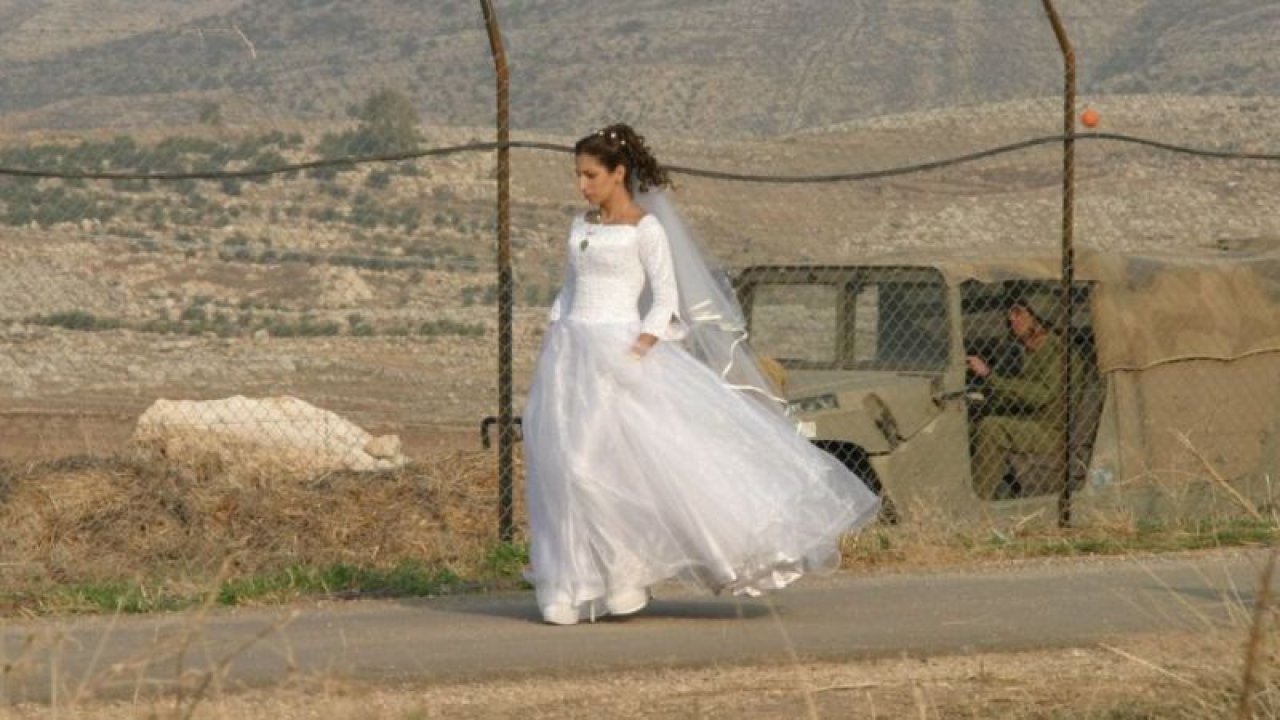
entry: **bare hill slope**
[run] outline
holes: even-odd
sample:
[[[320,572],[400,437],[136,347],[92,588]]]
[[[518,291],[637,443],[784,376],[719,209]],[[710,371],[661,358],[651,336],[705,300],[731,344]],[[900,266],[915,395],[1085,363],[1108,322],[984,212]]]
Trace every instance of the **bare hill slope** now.
[[[514,121],[520,129],[573,130],[621,115],[668,132],[707,134],[774,134],[895,112],[1006,101],[1053,94],[1060,86],[1058,49],[1039,4],[989,0],[925,1],[844,0],[673,2],[669,0],[512,0],[498,3],[514,65]],[[477,4],[466,0],[340,2],[336,0],[218,0],[196,3],[167,0],[71,0],[55,3],[15,0],[0,8],[0,113],[22,112],[22,127],[137,127],[191,123],[200,100],[221,102],[232,122],[339,119],[374,86],[392,86],[412,96],[427,124],[485,126],[492,119],[491,64]],[[1271,40],[1280,25],[1280,6],[1268,0],[1222,0],[1212,3],[1164,0],[1081,0],[1063,5],[1081,60],[1082,91],[1091,92],[1262,95],[1280,94],[1280,63]]]

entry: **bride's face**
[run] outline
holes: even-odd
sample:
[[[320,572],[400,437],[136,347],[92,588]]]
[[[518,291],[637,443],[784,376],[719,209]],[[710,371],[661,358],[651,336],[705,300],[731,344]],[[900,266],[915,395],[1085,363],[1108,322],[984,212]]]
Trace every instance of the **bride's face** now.
[[[590,204],[599,207],[608,203],[618,193],[625,194],[625,167],[621,165],[611,171],[594,156],[587,154],[580,154],[575,157],[575,167],[579,191]]]

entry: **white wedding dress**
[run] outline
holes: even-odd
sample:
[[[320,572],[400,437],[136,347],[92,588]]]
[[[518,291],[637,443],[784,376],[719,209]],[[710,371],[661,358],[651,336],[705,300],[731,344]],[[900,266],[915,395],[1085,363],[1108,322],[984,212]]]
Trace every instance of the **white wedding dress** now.
[[[654,215],[647,215],[636,225],[600,225],[576,217],[570,230],[567,278],[554,306],[523,419],[531,545],[531,580],[545,619],[560,623],[639,609],[650,586],[673,577],[689,580],[709,590],[751,594],[783,587],[807,571],[830,570],[838,566],[840,536],[873,520],[879,499],[843,465],[799,436],[790,420],[756,396],[733,388],[678,343],[677,289],[666,232]],[[641,332],[665,339],[640,359],[630,348]],[[641,295],[650,301],[642,316]]]

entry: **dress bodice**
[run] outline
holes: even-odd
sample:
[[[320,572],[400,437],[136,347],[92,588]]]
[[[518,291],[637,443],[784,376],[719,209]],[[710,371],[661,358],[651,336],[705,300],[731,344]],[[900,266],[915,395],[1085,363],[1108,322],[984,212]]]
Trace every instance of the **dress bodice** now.
[[[630,323],[640,321],[643,331],[663,338],[677,310],[677,291],[666,234],[660,222],[650,214],[634,225],[590,223],[582,215],[575,218],[568,236],[568,267],[565,284],[552,311],[552,320],[562,317],[578,322]]]

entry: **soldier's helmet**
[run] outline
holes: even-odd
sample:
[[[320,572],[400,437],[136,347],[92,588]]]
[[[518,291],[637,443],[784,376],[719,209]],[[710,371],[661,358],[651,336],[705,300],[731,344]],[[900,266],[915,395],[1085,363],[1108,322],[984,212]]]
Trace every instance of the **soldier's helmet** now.
[[[1005,297],[1005,306],[1006,310],[1019,306],[1026,308],[1045,328],[1052,329],[1057,325],[1056,320],[1060,314],[1060,298],[1048,287],[1036,287],[1034,288],[1020,288],[1009,291]]]

